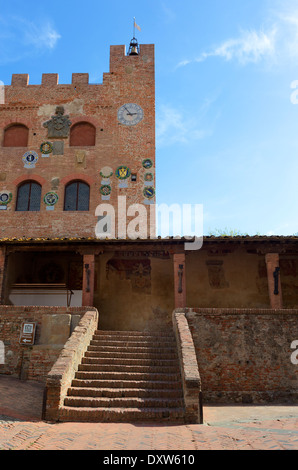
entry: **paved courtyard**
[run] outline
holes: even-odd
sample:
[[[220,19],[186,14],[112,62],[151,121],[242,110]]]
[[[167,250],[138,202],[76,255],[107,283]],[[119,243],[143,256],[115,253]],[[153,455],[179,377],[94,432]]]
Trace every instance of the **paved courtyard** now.
[[[43,394],[43,385],[23,382],[10,377],[0,376],[0,450],[96,450],[111,451],[172,451],[223,450],[298,450],[298,406],[204,406],[204,425],[176,425],[139,423],[111,424],[67,423],[53,424],[41,421]]]

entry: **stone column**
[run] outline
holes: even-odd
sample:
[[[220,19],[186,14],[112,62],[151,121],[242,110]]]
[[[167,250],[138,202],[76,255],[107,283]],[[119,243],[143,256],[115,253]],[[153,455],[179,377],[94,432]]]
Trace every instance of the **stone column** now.
[[[83,257],[83,287],[82,302],[82,306],[91,307],[93,306],[94,298],[94,291],[95,269],[95,254],[85,254]]]
[[[175,308],[186,308],[186,283],[185,260],[185,253],[180,254],[173,254],[174,268],[174,285],[175,293],[174,297],[175,301]]]
[[[282,298],[282,294],[280,277],[279,266],[279,253],[268,253],[265,255],[267,270],[268,287],[269,291],[270,305],[272,309],[283,309]]]

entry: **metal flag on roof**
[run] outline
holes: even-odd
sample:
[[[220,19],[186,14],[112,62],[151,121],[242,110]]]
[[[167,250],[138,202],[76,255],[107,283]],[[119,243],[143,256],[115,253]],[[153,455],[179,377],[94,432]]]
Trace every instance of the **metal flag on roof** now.
[[[139,30],[137,31],[141,31],[141,27],[136,23],[136,19],[134,17],[134,31],[135,33],[135,28]],[[134,35],[135,37],[135,34]]]

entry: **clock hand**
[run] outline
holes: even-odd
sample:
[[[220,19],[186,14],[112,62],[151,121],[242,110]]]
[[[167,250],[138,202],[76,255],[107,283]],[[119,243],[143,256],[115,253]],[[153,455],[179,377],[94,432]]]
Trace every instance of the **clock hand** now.
[[[124,108],[127,112],[129,115],[133,115],[132,114],[124,105]]]
[[[137,115],[137,113],[133,113],[131,112],[124,106],[125,109],[130,116]]]

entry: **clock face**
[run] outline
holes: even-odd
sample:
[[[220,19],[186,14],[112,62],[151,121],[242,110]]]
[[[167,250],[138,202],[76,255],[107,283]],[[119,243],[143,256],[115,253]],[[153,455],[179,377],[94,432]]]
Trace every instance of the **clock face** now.
[[[129,103],[122,106],[118,111],[118,118],[119,122],[125,125],[132,126],[136,125],[137,124],[142,121],[144,117],[144,113],[142,108],[138,105],[133,103]]]

